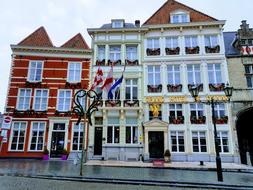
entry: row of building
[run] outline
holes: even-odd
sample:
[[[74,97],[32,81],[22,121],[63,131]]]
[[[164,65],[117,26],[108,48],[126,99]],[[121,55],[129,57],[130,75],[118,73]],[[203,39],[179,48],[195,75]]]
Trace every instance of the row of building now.
[[[253,31],[244,20],[239,30],[235,32],[223,32],[225,21],[214,18],[173,0],[168,0],[146,21],[141,26],[139,19],[132,23],[128,23],[123,19],[114,19],[109,23],[97,28],[87,28],[92,40],[91,49],[87,44],[82,36],[78,34],[58,48],[54,46],[45,29],[41,27],[16,45],[11,45],[12,53],[12,61],[4,115],[12,117],[12,123],[10,129],[2,129],[2,136],[0,157],[12,157],[41,158],[43,150],[47,148],[52,158],[60,156],[63,149],[69,151],[69,160],[80,154],[83,144],[81,139],[85,138],[85,147],[88,159],[121,160],[139,160],[141,156],[146,160],[162,158],[165,150],[170,149],[173,161],[215,161],[214,134],[211,107],[201,102],[196,103],[189,92],[190,87],[197,86],[200,91],[200,99],[205,101],[211,98],[223,101],[215,104],[215,114],[218,133],[219,149],[223,162],[247,163],[247,155],[253,156],[253,140],[249,137],[253,130],[250,126],[250,118],[252,114],[253,60]],[[112,99],[108,99],[106,89],[102,94],[102,101],[98,110],[92,116],[92,126],[87,126],[84,135],[83,130],[83,123],[76,125],[77,117],[73,110],[73,98],[78,89],[89,89],[99,68],[102,68],[104,80],[110,71],[113,66],[113,80],[119,79],[125,68],[123,81]],[[232,99],[228,103],[223,90],[227,82],[235,88]],[[102,84],[94,90],[100,93]]]

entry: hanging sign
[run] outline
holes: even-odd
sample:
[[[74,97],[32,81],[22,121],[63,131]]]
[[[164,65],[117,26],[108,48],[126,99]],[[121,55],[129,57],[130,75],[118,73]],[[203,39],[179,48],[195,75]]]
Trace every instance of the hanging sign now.
[[[10,129],[12,120],[12,117],[10,116],[4,116],[2,125],[2,129]]]

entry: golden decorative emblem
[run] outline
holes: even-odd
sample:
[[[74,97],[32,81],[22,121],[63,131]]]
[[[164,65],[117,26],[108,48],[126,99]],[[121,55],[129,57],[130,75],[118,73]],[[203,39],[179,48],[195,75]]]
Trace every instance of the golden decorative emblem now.
[[[156,96],[158,97],[146,97],[146,101],[149,103],[163,103],[164,101],[164,97],[160,96]]]
[[[152,115],[155,117],[158,117],[159,115],[160,105],[156,104],[152,104],[151,106],[150,104],[150,111],[152,111]]]
[[[187,102],[187,100],[186,96],[170,96],[169,98],[169,102],[181,102],[179,103],[183,102]]]
[[[206,100],[211,101],[212,98],[214,101],[228,101],[228,98],[225,96],[220,96],[214,95],[216,96],[210,95],[208,96],[206,96]]]

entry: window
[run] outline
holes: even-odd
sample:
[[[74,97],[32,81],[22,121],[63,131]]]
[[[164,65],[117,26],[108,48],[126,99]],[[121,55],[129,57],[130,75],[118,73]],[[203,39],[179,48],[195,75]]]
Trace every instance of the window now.
[[[126,46],[126,59],[132,61],[134,61],[138,59],[137,56],[137,46]]]
[[[190,22],[189,15],[185,13],[179,13],[181,14],[177,14],[171,15],[171,23],[185,23]]]
[[[121,46],[110,46],[109,51],[109,53],[110,61],[116,61],[121,60]]]
[[[208,64],[208,72],[209,84],[221,84],[222,82],[221,68],[221,64]]]
[[[43,62],[41,61],[30,61],[28,75],[28,81],[33,82],[40,82],[42,80],[42,76]]]
[[[174,49],[178,47],[179,47],[178,44],[178,37],[166,37],[166,48],[169,48]]]
[[[83,137],[84,137],[83,133],[83,129],[84,125],[83,123],[79,123],[77,126],[76,123],[73,125],[73,130],[72,145],[72,150],[77,151],[81,151],[82,149]]]
[[[183,152],[185,151],[184,140],[184,132],[176,131],[171,131],[171,146],[172,146],[171,148],[172,152]]]
[[[194,104],[190,104],[191,117],[192,116],[193,116],[197,118],[204,116],[204,105],[201,103],[196,103]]]
[[[221,118],[225,116],[225,104],[223,103],[219,103],[214,105],[215,117],[217,118]]]
[[[207,152],[206,138],[206,134],[207,133],[203,132],[197,131],[199,132],[192,132],[192,138],[193,148],[193,152]]]
[[[81,66],[82,64],[78,62],[70,62],[68,65],[68,82],[72,83],[76,83],[81,82],[81,70],[82,70]]]
[[[155,119],[159,119],[162,120],[162,113],[161,104],[150,104],[149,107],[149,120]]]
[[[186,36],[185,39],[185,47],[190,48],[194,48],[198,46],[198,37],[196,36]]]
[[[187,65],[187,72],[188,80],[188,84],[197,85],[201,84],[201,76],[200,69],[200,65]]]
[[[125,99],[128,100],[137,100],[138,98],[138,79],[126,79],[126,87],[125,85],[126,91],[126,95]]]
[[[17,100],[18,105],[17,103],[17,109],[20,110],[29,110],[30,108],[31,91],[31,90],[32,89],[19,89],[18,102]]]
[[[180,66],[178,65],[169,65],[167,66],[168,78],[168,84],[173,85],[177,85],[181,83],[180,80]]]
[[[27,124],[24,122],[14,122],[13,124],[12,133],[11,146],[10,150],[20,151],[24,150],[25,137],[26,133],[26,128]]]
[[[169,122],[173,124],[183,124],[184,122],[183,112],[183,108],[182,104],[169,104]]]
[[[37,151],[41,151],[43,150],[44,140],[45,123],[46,124],[45,122],[33,122],[32,124],[31,133],[30,146],[30,150]]]
[[[70,90],[59,90],[58,95],[58,100],[57,109],[58,111],[62,111],[63,112],[68,111],[70,110],[72,95],[72,91]]]
[[[229,152],[228,137],[228,132],[224,131],[218,131],[217,134],[218,132],[217,136],[218,140],[218,148],[219,152],[225,153]]]
[[[112,23],[112,28],[123,28],[124,22],[123,20],[113,20]]]
[[[84,110],[85,108],[86,110],[86,104],[85,99],[86,95],[85,97],[84,94],[85,96],[84,91],[82,91],[76,90],[75,93],[79,92],[77,93],[79,94],[75,97],[78,98],[79,103],[80,103]]]
[[[120,133],[119,122],[119,118],[117,117],[112,117],[110,118],[109,116],[108,120],[107,135],[107,143],[116,144],[118,144],[120,139]]]
[[[138,142],[138,131],[137,122],[137,118],[126,118],[126,143],[129,144],[137,144]]]
[[[147,39],[147,48],[151,49],[155,49],[160,48],[159,43],[159,38],[151,38]]]
[[[148,66],[148,84],[151,85],[157,85],[161,84],[160,77],[161,73],[160,72],[160,66]]]
[[[101,61],[105,59],[105,46],[98,46],[98,53],[97,51],[98,55],[97,57],[99,58],[97,59]]]
[[[48,98],[48,90],[46,89],[36,89],[35,94],[34,104],[33,109],[37,111],[43,111],[47,110]]]
[[[245,73],[247,82],[247,86],[250,88],[252,88],[253,86],[253,65],[245,65]]]
[[[205,36],[205,46],[210,47],[216,47],[218,44],[219,46],[218,41],[218,37],[215,35],[211,35],[209,36]]]

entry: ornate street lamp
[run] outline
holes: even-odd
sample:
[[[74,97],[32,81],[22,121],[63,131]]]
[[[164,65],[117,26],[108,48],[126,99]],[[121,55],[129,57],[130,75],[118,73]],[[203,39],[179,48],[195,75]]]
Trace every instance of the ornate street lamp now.
[[[223,177],[222,170],[221,160],[219,151],[218,146],[219,141],[217,137],[216,119],[215,114],[215,110],[214,108],[215,104],[220,102],[221,101],[216,101],[212,96],[211,99],[206,102],[202,101],[199,102],[204,103],[210,105],[211,105],[212,111],[212,119],[214,127],[214,140],[215,144],[216,158],[216,163],[217,177],[218,181],[223,181]],[[232,95],[233,89],[233,87],[229,86],[228,82],[225,88],[224,87],[224,92],[229,102]],[[197,87],[193,87],[189,89],[190,92],[192,97],[197,101],[197,98],[199,93],[199,89]]]
[[[102,95],[98,95],[95,91],[91,90],[85,91],[87,90],[80,89],[82,90],[77,91],[74,96],[74,105],[73,112],[77,114],[78,116],[78,120],[76,124],[78,125],[81,121],[83,118],[84,122],[83,129],[83,134],[84,136],[86,126],[88,126],[86,123],[88,118],[88,121],[91,126],[92,125],[91,116],[93,112],[98,110],[98,105],[100,104],[101,96]],[[84,153],[86,152],[85,147],[85,137],[83,136],[82,141],[82,149],[81,158],[80,173],[81,177],[83,175],[83,171]]]

